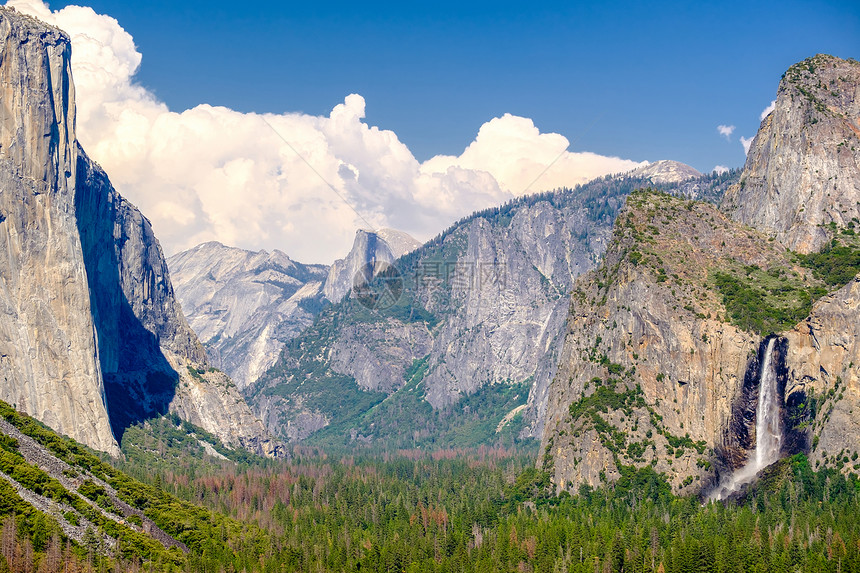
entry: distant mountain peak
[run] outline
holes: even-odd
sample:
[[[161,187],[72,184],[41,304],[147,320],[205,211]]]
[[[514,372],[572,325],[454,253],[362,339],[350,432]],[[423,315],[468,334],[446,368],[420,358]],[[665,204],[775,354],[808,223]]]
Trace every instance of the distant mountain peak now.
[[[321,305],[321,291],[328,269],[325,265],[306,265],[292,260],[280,250],[255,252],[214,242],[207,242],[170,257],[168,263],[179,300],[191,326],[205,344],[208,356],[215,366],[227,372],[240,388],[248,386],[275,361],[284,343],[310,324],[314,316],[313,309]]]
[[[632,170],[624,175],[649,178],[654,184],[668,184],[677,183],[702,176],[702,173],[690,166],[677,161],[669,160],[660,160]]]
[[[330,269],[324,290],[326,298],[330,301],[335,303],[340,301],[351,291],[356,274],[361,271],[371,262],[375,265],[379,263],[390,264],[401,256],[414,250],[422,244],[405,232],[387,228],[377,230],[359,229],[356,234],[352,248],[347,256],[334,262]]]

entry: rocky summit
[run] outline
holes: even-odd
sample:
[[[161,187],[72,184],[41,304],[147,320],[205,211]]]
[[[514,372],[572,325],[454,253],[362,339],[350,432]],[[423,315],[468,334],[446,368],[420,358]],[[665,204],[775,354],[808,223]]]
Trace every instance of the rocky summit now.
[[[701,177],[702,173],[688,165],[676,161],[668,160],[660,160],[638,168],[630,172],[628,175],[647,178],[653,184],[679,183],[696,178]]]
[[[382,229],[377,231],[357,230],[352,248],[346,258],[336,260],[330,268],[323,291],[327,300],[334,303],[341,301],[355,287],[357,276],[361,282],[365,274],[373,275],[383,268],[392,264],[396,259],[420,246],[419,242],[406,233],[390,229]]]
[[[113,189],[106,174],[84,153],[75,136],[75,94],[70,69],[70,43],[65,33],[7,8],[0,10],[0,84],[3,88],[0,115],[0,246],[4,259],[0,265],[0,398],[91,447],[118,455],[117,441],[128,426],[146,418],[173,411],[234,447],[245,447],[262,454],[277,455],[281,450],[251,413],[233,383],[208,365],[203,348],[187,323],[176,301],[164,257],[147,219]]]
[[[818,251],[828,238],[824,226],[834,225],[840,228],[860,220],[860,127],[860,62],[819,55],[791,66],[780,81],[774,108],[763,120],[749,151],[741,180],[725,196],[722,207],[739,221],[772,235],[791,249],[805,253]]]

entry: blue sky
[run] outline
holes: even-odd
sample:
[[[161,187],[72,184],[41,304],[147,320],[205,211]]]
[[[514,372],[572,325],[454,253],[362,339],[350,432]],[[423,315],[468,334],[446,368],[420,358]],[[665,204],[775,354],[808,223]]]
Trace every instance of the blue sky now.
[[[6,0],[9,4],[65,29],[71,39],[77,111],[77,135],[90,156],[104,167],[116,188],[144,212],[169,255],[210,240],[249,249],[279,249],[304,262],[330,262],[348,252],[357,229],[392,227],[425,241],[461,217],[527,193],[572,186],[606,174],[627,172],[645,162],[672,158],[708,172],[717,166],[740,167],[745,158],[741,141],[754,137],[763,111],[774,99],[781,74],[792,64],[820,52],[860,58],[860,8],[850,3],[617,3],[613,4],[479,3],[309,3],[208,1],[121,3],[94,0],[83,7],[32,0]]]
[[[608,4],[483,2],[475,3],[326,3],[187,1],[159,1],[143,3],[87,2],[98,12],[114,16],[133,37],[144,59],[136,79],[176,111],[207,102],[242,111],[326,114],[349,93],[359,93],[367,100],[367,123],[395,131],[420,161],[440,153],[459,154],[484,122],[506,113],[532,118],[540,130],[564,134],[576,149],[638,160],[677,159],[705,171],[716,165],[741,166],[745,158],[737,137],[754,135],[762,109],[774,98],[779,77],[790,64],[821,51],[843,57],[860,57],[860,7],[853,2],[623,3]],[[730,141],[716,132],[719,124],[737,126]]]

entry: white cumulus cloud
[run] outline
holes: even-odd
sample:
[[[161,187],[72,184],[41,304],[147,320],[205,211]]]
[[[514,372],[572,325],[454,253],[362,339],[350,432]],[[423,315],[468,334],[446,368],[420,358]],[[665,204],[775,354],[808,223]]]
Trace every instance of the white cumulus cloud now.
[[[775,108],[776,100],[772,100],[768,106],[763,110],[760,116],[760,121],[763,121]]]
[[[717,165],[713,168],[713,172],[720,174],[720,175],[729,171],[729,168],[725,166],[721,165]]]
[[[744,154],[748,154],[751,145],[754,139],[754,137],[747,138],[742,136],[740,138],[740,142],[742,145],[744,149]]]
[[[395,133],[365,124],[365,98],[351,93],[327,115],[241,113],[227,108],[202,104],[178,114],[133,80],[142,58],[131,37],[115,19],[78,5],[55,11],[39,0],[10,0],[7,4],[65,30],[72,39],[72,68],[76,87],[78,136],[88,153],[105,168],[115,186],[148,217],[168,254],[210,240],[252,249],[281,249],[299,260],[327,263],[348,251],[356,228],[385,226],[401,229],[424,241],[470,211],[499,204],[517,195],[581,183],[606,174],[631,170],[641,163],[591,153],[566,151],[570,142],[560,134],[540,132],[530,119],[507,114],[484,123],[473,142],[459,156],[439,155],[421,164]]]
[[[735,130],[735,125],[719,125],[717,128],[718,133],[723,136],[728,140],[730,140],[731,136]]]

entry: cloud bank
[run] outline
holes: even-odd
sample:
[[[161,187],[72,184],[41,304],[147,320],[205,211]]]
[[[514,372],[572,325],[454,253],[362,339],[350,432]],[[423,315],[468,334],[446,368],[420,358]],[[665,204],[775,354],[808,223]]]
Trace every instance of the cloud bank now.
[[[210,240],[251,249],[281,249],[300,261],[329,262],[347,252],[357,228],[386,226],[404,230],[424,241],[464,215],[526,193],[581,183],[602,175],[630,170],[642,163],[590,153],[566,151],[570,142],[560,134],[540,132],[530,119],[507,114],[484,123],[473,142],[459,155],[439,155],[421,164],[393,132],[365,124],[365,98],[351,93],[326,116],[242,113],[226,108],[202,104],[178,114],[133,80],[142,58],[131,37],[116,20],[86,7],[70,6],[54,12],[40,0],[10,0],[7,4],[68,32],[73,43],[72,68],[77,91],[77,135],[89,154],[105,168],[115,186],[149,218],[167,254]]]

